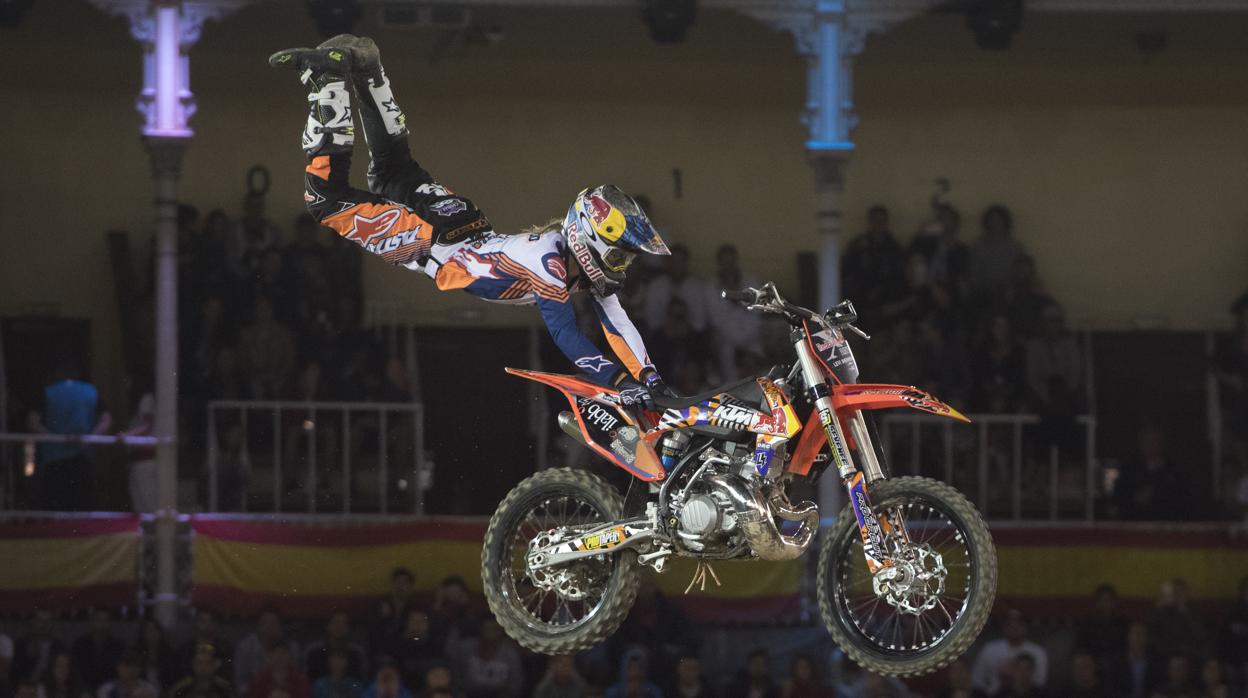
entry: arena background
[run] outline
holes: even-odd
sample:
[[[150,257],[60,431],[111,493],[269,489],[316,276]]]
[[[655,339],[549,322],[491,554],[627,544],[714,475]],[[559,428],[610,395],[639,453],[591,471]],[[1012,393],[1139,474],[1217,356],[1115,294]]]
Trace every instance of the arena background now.
[[[902,242],[929,217],[935,179],[948,179],[967,243],[979,234],[979,212],[994,202],[1011,207],[1017,237],[1037,260],[1048,292],[1064,307],[1073,328],[1102,337],[1102,373],[1124,392],[1099,395],[1098,418],[1116,434],[1109,451],[1128,450],[1142,412],[1180,416],[1190,478],[1214,494],[1208,507],[1175,517],[1217,523],[1084,523],[1081,516],[990,514],[1002,553],[1002,610],[1018,607],[1034,619],[1032,634],[1052,655],[1054,683],[1067,680],[1075,629],[1088,619],[1097,584],[1114,584],[1126,618],[1149,619],[1160,589],[1183,576],[1211,644],[1224,651],[1223,621],[1243,611],[1246,552],[1232,464],[1222,490],[1208,479],[1205,342],[1233,327],[1229,306],[1248,287],[1248,10],[1225,1],[1218,11],[1112,12],[1030,12],[1008,52],[979,50],[958,11],[924,14],[870,36],[853,69],[856,126],[845,184],[843,245],[864,228],[867,207],[885,202]],[[502,29],[497,42],[450,41],[433,29],[379,29],[367,14],[356,30],[376,37],[412,130],[413,154],[445,184],[472,197],[503,231],[559,216],[571,195],[592,181],[612,181],[651,198],[661,231],[694,250],[693,272],[711,277],[715,247],[736,244],[747,269],[797,295],[798,255],[816,251],[814,184],[800,114],[806,101],[806,66],[789,35],[735,12],[703,8],[685,43],[656,46],[633,8],[473,6],[474,18]],[[125,329],[105,233],[126,230],[139,269],[150,255],[152,185],[133,102],[142,85],[140,50],[125,21],[82,2],[37,0],[18,28],[0,30],[5,43],[0,148],[0,315],[88,319],[89,371],[120,425],[132,414],[135,380],[124,369]],[[440,531],[360,517],[326,539],[270,530],[279,552],[261,546],[249,524],[192,512],[203,507],[199,461],[181,463],[183,530],[194,553],[175,637],[189,636],[193,608],[212,608],[227,616],[228,635],[242,636],[260,607],[277,605],[295,634],[311,639],[330,610],[348,605],[364,620],[396,563],[415,567],[419,602],[428,604],[446,575],[463,574],[474,593],[477,519],[453,519]],[[486,393],[503,405],[518,405],[530,395],[500,368],[526,364],[532,309],[485,305],[460,294],[438,294],[426,278],[363,255],[364,302],[394,309],[417,327],[428,388],[424,398],[441,468],[437,497],[458,502],[469,490],[492,502],[530,469],[526,413],[504,423],[464,411]],[[239,211],[247,170],[258,163],[273,173],[266,214],[284,228],[302,209],[302,155],[295,139],[306,113],[302,89],[264,62],[273,49],[320,41],[302,3],[269,1],[248,5],[221,21],[208,21],[189,57],[197,108],[179,192],[201,210]],[[63,634],[78,630],[88,606],[125,607],[124,623],[135,623],[134,599],[151,597],[151,552],[140,544],[151,519],[109,514],[35,524],[13,511],[0,529],[0,595],[6,633],[24,636],[35,606],[63,614]],[[704,662],[725,677],[736,672],[754,645],[774,647],[773,673],[799,648],[835,656],[813,616],[808,569],[796,564],[758,571],[729,566],[725,587],[679,603],[705,634]],[[522,454],[485,483],[471,469],[475,454],[447,453],[467,433]],[[101,509],[126,510],[124,454],[102,453]],[[457,381],[437,364],[474,351],[483,375]],[[370,526],[393,526],[413,542],[379,551]],[[688,569],[660,579],[661,593],[680,598]],[[1184,377],[1182,383],[1139,369],[1143,356]],[[354,546],[362,564],[348,568],[337,557]],[[935,695],[943,686],[934,678],[914,690]],[[365,156],[360,144],[354,180],[361,182]],[[1112,372],[1119,347],[1126,374]]]

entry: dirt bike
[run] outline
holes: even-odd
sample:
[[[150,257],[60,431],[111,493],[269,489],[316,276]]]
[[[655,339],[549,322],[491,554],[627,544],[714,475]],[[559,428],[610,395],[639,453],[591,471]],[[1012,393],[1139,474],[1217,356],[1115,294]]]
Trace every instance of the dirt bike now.
[[[848,496],[848,505],[821,538],[816,574],[820,614],[833,639],[854,662],[881,675],[910,676],[932,672],[961,655],[982,631],[996,593],[997,555],[983,519],[967,499],[947,484],[921,477],[889,478],[865,410],[906,407],[969,422],[966,417],[923,390],[900,385],[858,383],[858,367],[844,332],[861,333],[853,304],[848,299],[822,314],[788,303],[770,282],[759,289],[722,293],[750,310],[782,316],[789,323],[796,362],[707,393],[688,397],[652,396],[661,412],[620,405],[617,392],[579,377],[508,368],[507,372],[552,386],[565,394],[572,409],[559,414],[559,425],[582,444],[649,485],[644,501],[629,507],[617,489],[589,471],[552,467],[523,480],[503,499],[489,522],[482,553],[482,577],[489,606],[506,633],[523,646],[547,654],[573,653],[594,646],[616,631],[635,601],[642,565],[661,573],[672,556],[697,558],[699,572],[716,560],[793,560],[813,544],[821,518],[815,502],[790,502],[788,485],[802,479],[817,480],[832,465]]]

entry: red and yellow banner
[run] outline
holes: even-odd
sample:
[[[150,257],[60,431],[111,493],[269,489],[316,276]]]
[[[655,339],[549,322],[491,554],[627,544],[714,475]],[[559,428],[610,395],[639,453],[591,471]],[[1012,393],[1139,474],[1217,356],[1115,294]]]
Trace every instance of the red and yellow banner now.
[[[1025,608],[1051,610],[1059,606],[1071,614],[1091,604],[1093,591],[1101,583],[1111,583],[1127,606],[1141,608],[1155,603],[1163,583],[1179,577],[1188,583],[1190,596],[1198,605],[1235,600],[1239,581],[1248,575],[1248,532],[1224,524],[1106,524],[1038,527],[1005,524],[992,527],[999,558],[998,606],[1005,603]]]
[[[480,592],[480,559],[484,519],[441,518],[402,522],[339,520],[243,520],[206,516],[194,516],[194,603],[229,613],[249,614],[268,604],[294,615],[322,615],[331,609],[364,610],[388,591],[390,570],[403,565],[415,573],[418,590],[427,596],[445,576],[461,576],[472,590]],[[1144,607],[1156,599],[1162,583],[1179,576],[1186,580],[1197,603],[1234,599],[1238,581],[1248,574],[1248,538],[1226,526],[1091,524],[1084,526],[993,526],[1000,561],[998,603],[1045,613],[1071,613],[1088,604],[1098,583],[1113,583],[1126,605]],[[747,562],[715,562],[719,586],[708,576],[705,591],[696,586],[685,594],[696,564],[686,559],[672,560],[663,575],[646,572],[662,592],[696,620],[726,623],[778,623],[798,619],[805,558],[785,563]]]
[[[427,596],[446,576],[461,576],[471,590],[481,592],[480,563],[485,520],[440,518],[406,522],[300,522],[296,520],[241,520],[203,515],[193,517],[193,602],[228,613],[249,614],[268,604],[292,615],[323,615],[330,609],[364,610],[389,591],[389,573],[399,565],[413,570],[418,591]],[[706,590],[683,593],[695,570],[692,561],[676,560],[656,580],[659,589],[683,607],[693,618],[729,622],[775,622],[795,618],[799,607],[801,562],[779,563],[738,562],[715,564],[722,587],[708,578]]]
[[[132,605],[136,602],[140,523],[136,515],[68,515],[55,518],[0,521],[0,559],[7,562],[0,566],[0,614],[27,613],[35,607],[52,607],[63,610],[96,606]]]

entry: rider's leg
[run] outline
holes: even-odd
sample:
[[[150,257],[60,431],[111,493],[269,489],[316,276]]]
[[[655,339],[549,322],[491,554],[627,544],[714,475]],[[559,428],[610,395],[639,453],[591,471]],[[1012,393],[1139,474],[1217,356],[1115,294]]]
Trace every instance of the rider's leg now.
[[[321,44],[321,48],[332,47],[348,50],[352,60],[352,80],[358,101],[358,110],[370,156],[368,174],[369,190],[407,204],[414,194],[427,194],[437,186],[432,176],[412,158],[407,138],[409,134],[404,113],[398,105],[392,91],[392,84],[381,64],[379,51],[373,39],[344,34],[332,38]]]
[[[276,65],[289,65],[299,71],[300,79],[308,89],[309,115],[303,132],[302,145],[309,159],[305,171],[305,199],[308,209],[319,222],[394,264],[406,266],[421,264],[428,253],[432,231],[424,219],[407,207],[384,196],[352,188],[349,179],[354,133],[352,126],[350,89],[347,85],[349,60],[336,63],[329,56],[336,53],[341,57],[345,53],[333,50],[292,49],[274,54],[269,63]]]

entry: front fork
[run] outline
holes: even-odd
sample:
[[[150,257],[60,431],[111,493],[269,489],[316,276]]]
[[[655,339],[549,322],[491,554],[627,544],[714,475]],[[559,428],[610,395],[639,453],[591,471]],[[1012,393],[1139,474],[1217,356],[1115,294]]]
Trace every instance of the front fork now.
[[[846,419],[863,466],[861,472],[856,466],[847,446],[841,420],[837,416],[827,378],[803,337],[795,346],[810,398],[818,412],[831,452],[831,456],[853,508],[863,543],[865,562],[872,575],[894,564],[885,541],[886,535],[895,531],[905,538],[904,521],[891,519],[888,514],[878,514],[873,511],[867,491],[867,485],[881,480],[885,477],[866,424],[865,418],[859,409]],[[894,518],[900,517],[900,513],[895,513]]]

